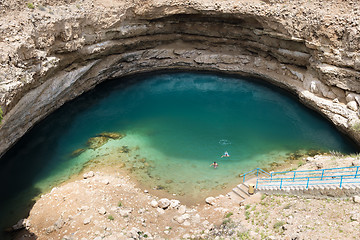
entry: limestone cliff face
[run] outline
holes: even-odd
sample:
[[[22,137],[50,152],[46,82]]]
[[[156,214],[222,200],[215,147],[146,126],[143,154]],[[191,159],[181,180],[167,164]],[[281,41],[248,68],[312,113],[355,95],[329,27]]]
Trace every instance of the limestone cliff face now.
[[[351,127],[359,121],[358,113],[360,102],[360,10],[357,1],[311,1],[291,1],[292,5],[275,1],[211,1],[207,0],[179,1],[154,0],[150,1],[95,1],[86,0],[65,4],[60,2],[42,1],[35,3],[35,10],[21,5],[3,4],[4,9],[13,9],[0,18],[0,104],[6,114],[0,127],[0,153],[3,153],[36,123],[66,102],[85,92],[104,80],[118,78],[132,73],[168,69],[214,70],[261,77],[296,94],[302,102],[320,112],[360,144],[360,135]]]

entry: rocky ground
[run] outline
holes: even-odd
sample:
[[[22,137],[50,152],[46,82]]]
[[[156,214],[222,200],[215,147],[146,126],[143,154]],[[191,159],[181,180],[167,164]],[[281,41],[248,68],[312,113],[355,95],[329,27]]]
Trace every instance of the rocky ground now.
[[[123,172],[117,169],[104,168],[97,172],[90,171],[86,173],[78,180],[73,180],[58,187],[53,188],[50,192],[41,196],[32,209],[28,218],[20,221],[15,228],[26,228],[17,232],[17,239],[117,239],[271,239],[358,239],[360,232],[360,197],[331,198],[324,196],[309,198],[294,196],[268,195],[257,193],[239,204],[239,199],[230,194],[226,194],[205,199],[203,203],[193,206],[186,206],[176,199],[160,198],[151,194],[145,189],[141,189]],[[342,156],[335,153],[327,156],[321,155],[305,158],[296,164],[298,169],[318,169],[323,167],[348,166],[359,164],[358,156]]]

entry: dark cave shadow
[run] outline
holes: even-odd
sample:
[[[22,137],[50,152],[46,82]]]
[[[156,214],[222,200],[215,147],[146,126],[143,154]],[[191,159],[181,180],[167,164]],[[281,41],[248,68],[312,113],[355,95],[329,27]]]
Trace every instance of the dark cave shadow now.
[[[0,235],[0,239],[4,240],[23,239],[37,239],[37,236],[33,233],[25,229],[15,230],[12,229],[12,226],[16,224],[21,219],[27,218],[29,215],[31,210],[36,202],[36,198],[42,193],[39,188],[34,187],[18,194],[10,199],[8,199],[5,197],[0,199],[0,211],[1,215],[0,222],[0,228],[1,230]],[[6,217],[4,220],[4,215]],[[26,203],[26,205],[23,204]]]

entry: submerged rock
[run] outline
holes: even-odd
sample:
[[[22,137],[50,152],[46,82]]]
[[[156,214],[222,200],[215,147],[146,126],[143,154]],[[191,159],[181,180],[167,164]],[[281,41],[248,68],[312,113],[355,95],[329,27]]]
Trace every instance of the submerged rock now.
[[[106,141],[110,140],[106,137],[93,137],[88,140],[87,145],[90,149],[94,149],[94,150],[102,146],[108,142]]]
[[[130,151],[131,150],[127,147],[129,146],[122,146],[119,152],[122,153],[129,153]]]
[[[85,150],[84,148],[80,148],[76,150],[71,153],[71,157],[76,157],[83,153]]]
[[[104,132],[97,135],[99,137],[104,137],[114,139],[120,139],[126,136],[127,135],[119,133],[113,132]]]

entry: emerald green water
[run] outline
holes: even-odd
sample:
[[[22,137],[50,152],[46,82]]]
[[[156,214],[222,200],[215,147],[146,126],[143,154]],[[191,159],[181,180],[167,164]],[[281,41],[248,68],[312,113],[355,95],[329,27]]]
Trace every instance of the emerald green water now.
[[[184,73],[164,73],[141,75],[102,84],[92,91],[65,105],[35,127],[0,160],[1,203],[1,218],[4,222],[13,224],[19,214],[13,209],[24,209],[31,198],[73,175],[81,171],[84,166],[103,161],[109,164],[125,164],[125,169],[145,187],[163,189],[170,193],[179,195],[195,201],[239,182],[238,175],[255,167],[268,167],[271,162],[284,160],[291,152],[316,150],[325,151],[333,150],[346,153],[355,152],[356,148],[322,117],[306,108],[295,99],[284,92],[255,79],[246,79],[224,75],[186,72]],[[115,140],[111,139],[104,145],[95,150],[87,148],[86,141],[102,132],[119,132],[127,135],[123,138]],[[70,154],[79,147],[86,150],[76,158]],[[216,169],[209,166],[215,160],[220,166]],[[225,151],[229,152],[230,158],[220,158]],[[129,151],[124,152],[124,145]]]

